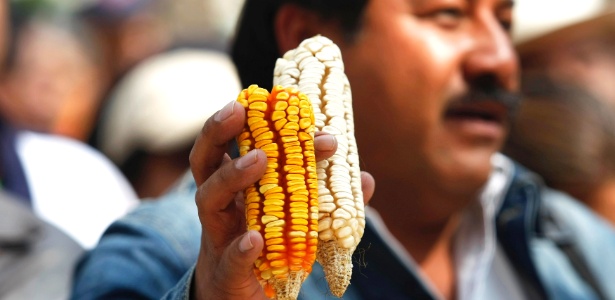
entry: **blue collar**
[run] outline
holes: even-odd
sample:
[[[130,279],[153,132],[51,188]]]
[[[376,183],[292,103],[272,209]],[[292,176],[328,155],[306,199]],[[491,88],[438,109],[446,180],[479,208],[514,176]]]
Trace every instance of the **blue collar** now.
[[[515,170],[512,181],[496,220],[497,236],[499,242],[519,275],[526,292],[530,299],[548,299],[547,295],[535,265],[532,259],[529,245],[531,238],[539,234],[538,214],[540,203],[540,197],[543,187],[542,182],[536,175],[519,165],[515,163]]]
[[[538,210],[540,203],[541,182],[536,176],[516,164],[512,182],[498,213],[496,224],[498,240],[515,269],[529,299],[546,299],[547,295],[531,257],[529,241],[535,235],[539,234],[537,219]],[[422,283],[419,276],[399,262],[396,256],[376,230],[367,222],[364,234],[353,256],[353,264],[352,287],[358,290],[363,299],[436,299]]]

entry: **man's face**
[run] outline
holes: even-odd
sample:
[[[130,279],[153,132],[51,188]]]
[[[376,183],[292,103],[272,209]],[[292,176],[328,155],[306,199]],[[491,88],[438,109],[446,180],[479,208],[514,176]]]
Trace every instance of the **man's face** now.
[[[372,0],[367,4],[362,28],[353,43],[343,43],[339,37],[334,39],[340,44],[353,93],[357,139],[361,156],[366,168],[378,178],[399,179],[417,178],[420,182],[456,193],[476,192],[486,181],[491,170],[490,157],[501,147],[506,136],[509,110],[494,94],[506,94],[510,104],[517,101],[506,93],[517,90],[517,61],[507,31],[511,18],[511,2],[507,0]],[[500,89],[498,93],[484,95],[480,98],[473,95]]]

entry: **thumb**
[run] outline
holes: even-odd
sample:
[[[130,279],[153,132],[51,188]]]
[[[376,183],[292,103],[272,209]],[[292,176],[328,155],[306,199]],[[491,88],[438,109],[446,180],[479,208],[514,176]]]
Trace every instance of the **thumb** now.
[[[236,251],[240,251],[237,253],[237,257],[250,262],[250,266],[252,267],[253,262],[257,259],[262,249],[263,243],[262,237],[258,231],[250,230],[244,234],[234,241],[233,244],[237,243],[236,247],[232,247],[231,246],[230,252],[233,252],[233,248]]]
[[[243,299],[266,299],[265,295],[261,286],[254,273],[254,263],[261,253],[264,243],[262,236],[258,231],[250,230],[232,242],[223,255],[219,268],[220,273],[227,273],[221,275],[225,282],[224,284],[228,284],[227,291],[232,298]]]

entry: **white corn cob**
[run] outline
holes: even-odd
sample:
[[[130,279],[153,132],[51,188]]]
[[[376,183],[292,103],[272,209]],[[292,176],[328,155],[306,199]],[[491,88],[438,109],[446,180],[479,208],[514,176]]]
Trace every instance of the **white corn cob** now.
[[[304,41],[296,49],[286,52],[284,57],[277,60],[274,72],[274,85],[293,86],[308,96],[313,106],[316,130],[330,133],[336,137],[338,144],[337,152],[328,160],[317,163],[319,214],[319,241],[317,251],[317,261],[324,267],[325,275],[331,291],[336,297],[341,297],[349,284],[352,273],[352,255],[364,232],[365,223],[364,204],[361,185],[358,150],[354,134],[354,127],[351,89],[345,73],[340,49],[328,38],[319,35]]]

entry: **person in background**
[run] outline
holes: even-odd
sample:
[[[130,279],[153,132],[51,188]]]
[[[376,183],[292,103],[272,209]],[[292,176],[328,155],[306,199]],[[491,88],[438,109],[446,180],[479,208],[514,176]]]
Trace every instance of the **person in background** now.
[[[158,48],[160,52],[141,56],[122,72],[120,77],[109,89],[96,122],[96,129],[90,141],[113,161],[125,174],[141,198],[151,198],[159,196],[190,167],[187,158],[194,138],[200,130],[202,120],[223,106],[220,101],[235,98],[240,90],[239,80],[234,67],[226,52],[235,21],[241,7],[241,1],[213,0],[204,1],[182,0],[173,1],[133,0],[120,2],[109,0],[101,0],[81,11],[80,15],[101,29],[114,30],[117,36],[133,27],[151,31],[164,26],[164,31],[156,34],[165,36],[166,49]],[[126,36],[123,48],[144,46],[131,44],[140,42]],[[109,29],[104,27],[106,22],[117,19],[128,25],[114,25]],[[158,25],[144,28],[146,22],[154,22]],[[113,56],[123,56],[118,49]]]
[[[100,128],[100,115],[105,110],[110,93],[129,71],[145,59],[168,50],[171,46],[171,38],[167,23],[160,16],[160,9],[165,1],[153,0],[95,0],[85,3],[76,13],[77,19],[84,23],[87,30],[93,38],[95,45],[100,52],[101,58],[97,67],[99,71],[98,79],[101,83],[103,92],[99,104],[93,117],[94,126],[87,139],[88,143],[95,148],[99,149],[98,133]]]
[[[615,187],[613,173],[615,165],[614,149],[615,111],[615,57],[615,2],[607,0],[594,0],[586,2],[564,1],[558,4],[559,9],[547,15],[537,13],[550,5],[549,1],[519,1],[514,32],[515,43],[519,52],[522,69],[524,93],[528,99],[519,112],[519,120],[515,125],[505,151],[512,157],[542,176],[548,185],[566,192],[583,202],[615,225]]]
[[[405,1],[397,0],[315,1],[301,0],[246,0],[232,50],[243,87],[254,84],[271,89],[275,60],[305,39],[320,34],[332,39],[341,49],[352,90],[357,142],[363,168],[374,176],[363,175],[365,198],[371,199],[375,179],[379,185],[366,210],[367,223],[355,260],[352,281],[343,299],[614,299],[615,288],[612,284],[615,261],[610,255],[615,249],[614,229],[572,198],[542,185],[540,178],[499,153],[506,138],[512,112],[518,104],[518,64],[510,36],[513,2],[504,0]],[[177,299],[266,299],[264,292],[253,271],[253,264],[264,246],[263,238],[257,231],[246,232],[241,191],[264,175],[267,159],[263,150],[254,150],[241,158],[231,159],[226,153],[228,145],[243,129],[245,110],[234,100],[206,121],[190,155],[192,178],[157,202],[149,202],[110,227],[98,246],[83,259],[76,272],[72,299],[101,299],[111,297],[131,297]],[[298,294],[301,299],[322,299],[331,298],[318,263]],[[323,150],[335,148],[330,135],[322,135],[317,147]]]
[[[527,76],[523,89],[525,98],[517,114],[516,122],[512,126],[510,135],[503,152],[542,176],[548,186],[561,190],[580,200],[610,222],[615,225],[615,109],[606,102],[598,100],[585,90],[571,85],[562,85],[556,84],[545,78]]]
[[[0,99],[0,105],[3,118],[15,126],[20,128],[60,135],[83,141],[87,139],[93,126],[92,121],[98,106],[101,90],[101,83],[97,80],[96,55],[69,16],[42,10],[47,6],[25,8],[23,2],[11,1],[11,10],[13,14],[11,45],[0,90],[3,95]]]
[[[539,73],[562,85],[575,85],[581,87],[597,98],[615,107],[615,40],[615,0],[591,0],[585,1],[565,0],[558,3],[558,9],[548,14],[543,11],[552,5],[552,1],[542,0],[535,1],[529,0],[519,1],[513,33],[515,45],[519,55],[523,74]]]
[[[117,86],[111,93],[107,108],[102,115],[99,141],[101,151],[115,163],[129,180],[140,198],[153,198],[161,195],[189,169],[188,157],[195,138],[201,130],[202,121],[221,108],[230,99],[236,98],[241,89],[235,68],[229,56],[221,52],[198,49],[175,49],[147,59],[134,68]]]
[[[159,0],[95,0],[83,6],[76,14],[78,18],[83,21],[97,43],[102,54],[101,66],[105,71],[100,79],[112,85],[129,70],[144,59],[165,51],[170,46],[170,38],[167,26],[160,18],[157,9],[161,4]]]
[[[169,25],[170,30],[175,47],[189,47],[206,49],[228,53],[239,14],[245,0],[176,0],[164,2],[166,6],[162,13],[162,17]]]
[[[79,243],[81,247],[88,249],[94,247],[105,229],[113,221],[132,209],[138,202],[134,191],[116,167],[103,155],[84,144],[69,138],[34,132],[17,128],[2,116],[0,118],[0,183],[3,191],[19,199],[40,219],[59,229]],[[10,28],[9,9],[7,1],[0,1],[0,63],[0,78],[6,78],[4,61],[10,45],[8,37]],[[0,103],[9,103],[8,95],[3,93],[0,97],[8,97]],[[1,116],[6,112],[0,107]]]

